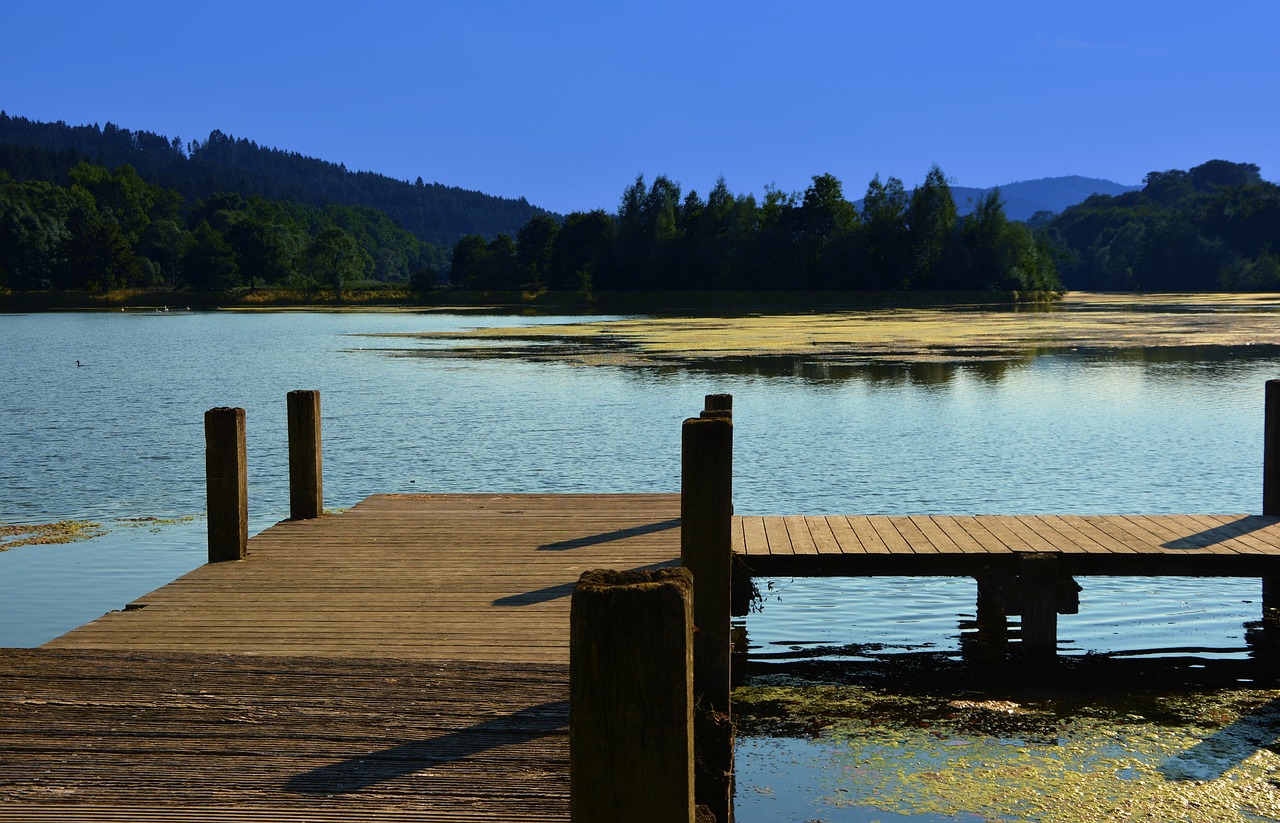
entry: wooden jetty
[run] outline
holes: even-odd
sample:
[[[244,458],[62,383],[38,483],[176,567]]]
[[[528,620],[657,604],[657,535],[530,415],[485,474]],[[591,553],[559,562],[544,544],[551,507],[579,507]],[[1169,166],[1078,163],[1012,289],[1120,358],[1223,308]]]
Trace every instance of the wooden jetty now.
[[[694,789],[727,821],[732,765],[698,752],[704,771],[693,774],[693,701],[727,720],[730,568],[738,590],[756,576],[962,575],[975,577],[1001,609],[1022,613],[1023,646],[1052,655],[1064,579],[1095,574],[1280,577],[1280,452],[1280,382],[1269,383],[1264,515],[994,516],[733,516],[731,507],[732,415],[723,397],[686,425],[681,495],[374,495],[342,514],[320,518],[319,435],[301,424],[291,509],[296,516],[249,540],[244,529],[244,416],[238,409],[209,412],[210,564],[35,650],[0,650],[0,821],[329,821],[549,821],[602,819],[579,802],[579,786],[610,778],[609,763],[633,770],[670,750],[684,759],[653,770],[628,797],[646,799],[659,787],[677,784],[673,807],[691,807]],[[575,737],[592,760],[578,762],[569,747],[571,691],[578,716],[614,716],[646,701],[623,671],[651,669],[660,659],[685,671],[661,674],[663,705],[679,706],[657,751],[611,753],[611,743],[644,747],[645,735]],[[600,632],[615,604],[627,600],[637,616],[621,646]],[[666,612],[638,597],[649,590],[677,593]],[[614,684],[605,690],[571,678],[571,667]],[[595,576],[580,608],[575,585],[588,570]],[[654,637],[661,646],[619,654]],[[673,642],[692,650],[665,655]]]
[[[250,540],[244,561],[212,563],[36,650],[0,650],[0,820],[567,820],[569,804],[569,617],[574,584],[586,569],[645,569],[676,565],[679,557],[679,495],[378,495],[337,516],[280,523]]]

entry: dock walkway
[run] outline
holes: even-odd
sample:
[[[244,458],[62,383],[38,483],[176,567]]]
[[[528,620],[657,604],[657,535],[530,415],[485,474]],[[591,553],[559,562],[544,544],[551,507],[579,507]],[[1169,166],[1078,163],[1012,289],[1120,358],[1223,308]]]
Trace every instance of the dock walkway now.
[[[580,573],[593,568],[632,569],[679,563],[679,495],[468,495],[375,495],[337,516],[282,522],[251,539],[245,561],[208,564],[116,611],[50,642],[49,648],[357,657],[569,664],[569,600]]]
[[[977,576],[994,566],[1014,564],[1024,555],[1042,554],[1055,556],[1063,573],[1078,575],[1121,575],[1269,577],[1280,574],[1280,517],[1253,515],[1040,515],[1008,516],[756,516],[734,518],[734,549],[755,576],[843,576],[904,575]]]

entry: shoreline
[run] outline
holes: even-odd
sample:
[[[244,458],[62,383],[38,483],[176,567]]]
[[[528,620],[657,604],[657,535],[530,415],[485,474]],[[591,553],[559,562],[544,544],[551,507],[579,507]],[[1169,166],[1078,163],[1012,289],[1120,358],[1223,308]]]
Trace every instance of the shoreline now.
[[[973,292],[679,291],[647,291],[583,293],[574,292],[472,291],[442,289],[416,293],[407,289],[351,290],[339,301],[331,293],[266,290],[228,293],[163,290],[122,290],[97,293],[75,292],[0,292],[0,312],[95,311],[207,310],[414,311],[486,311],[506,313],[591,314],[641,313],[646,314],[763,311],[776,310],[798,311],[891,308],[962,305],[1000,307],[1051,305],[1061,298],[1061,293]]]

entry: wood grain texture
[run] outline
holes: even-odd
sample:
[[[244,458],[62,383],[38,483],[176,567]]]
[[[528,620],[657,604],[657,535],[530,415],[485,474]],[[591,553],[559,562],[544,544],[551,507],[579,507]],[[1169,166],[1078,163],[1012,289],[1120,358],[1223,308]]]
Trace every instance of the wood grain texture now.
[[[186,821],[347,820],[396,821],[565,821],[568,817],[568,668],[562,665],[301,658],[26,649],[0,651],[0,821]]]
[[[680,555],[678,495],[377,495],[339,515],[281,523],[252,538],[244,561],[204,565],[182,578],[47,644],[50,648],[151,650],[158,651],[568,663],[569,599],[580,573],[593,568],[633,569],[677,564]]]
[[[966,555],[1057,554],[1067,557],[1134,556],[1280,556],[1280,517],[1196,514],[1087,516],[1042,514],[1010,516],[956,516],[934,515],[892,516],[800,516],[739,518],[745,537],[734,546],[748,560],[758,557],[798,555],[819,558],[837,555],[916,555],[925,569],[930,557]],[[789,565],[804,562],[799,556]]]

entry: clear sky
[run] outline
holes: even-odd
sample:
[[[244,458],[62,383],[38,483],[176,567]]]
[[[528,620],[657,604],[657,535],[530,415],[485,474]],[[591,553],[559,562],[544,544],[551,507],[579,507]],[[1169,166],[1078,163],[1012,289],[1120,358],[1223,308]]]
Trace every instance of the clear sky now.
[[[734,192],[803,189],[814,174],[835,173],[855,200],[875,173],[918,184],[935,161],[956,185],[983,186],[1072,173],[1137,185],[1147,171],[1186,168],[1213,158],[1257,163],[1267,179],[1280,180],[1280,4],[1273,0],[1106,0],[806,2],[802,0],[518,2],[346,2],[66,0],[0,0],[0,109],[29,119],[117,125],[192,140],[217,129],[234,136],[410,181],[416,178],[527,200],[556,211],[616,207],[622,191],[638,174],[667,176],[705,194],[721,174]]]

